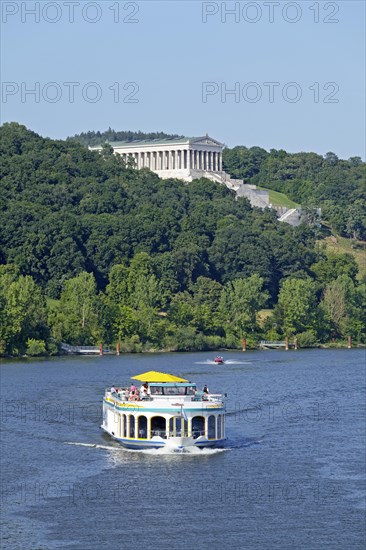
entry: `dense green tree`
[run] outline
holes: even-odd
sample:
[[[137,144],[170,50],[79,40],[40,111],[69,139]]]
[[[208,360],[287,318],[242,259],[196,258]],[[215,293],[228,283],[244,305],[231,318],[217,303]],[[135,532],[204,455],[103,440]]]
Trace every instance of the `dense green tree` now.
[[[299,279],[289,278],[284,280],[279,293],[278,304],[275,314],[277,325],[281,328],[282,332],[285,336],[292,336],[314,328],[316,327],[316,298],[314,282],[310,278],[306,279]]]
[[[37,287],[33,279],[29,276],[23,276],[18,274],[16,268],[9,266],[0,266],[0,354],[18,354],[26,351],[27,344],[27,340],[32,338],[44,341],[48,336],[48,332],[46,320],[46,306],[44,297],[41,289]]]
[[[325,256],[311,266],[311,270],[315,275],[317,279],[320,283],[328,283],[333,280],[337,279],[337,277],[344,274],[348,276],[354,281],[358,272],[358,266],[353,256],[346,253],[343,254],[328,252]]]
[[[61,294],[59,305],[59,316],[56,315],[55,325],[61,324],[61,332],[57,336],[61,335],[62,339],[68,343],[80,345],[97,344],[101,341],[101,336],[102,332],[100,324],[99,302],[97,294],[95,279],[92,273],[82,272],[79,275],[66,281],[64,288]]]
[[[256,315],[259,310],[265,306],[269,297],[268,293],[263,292],[263,279],[258,274],[254,274],[245,279],[237,279],[225,285],[221,295],[219,310],[221,321],[226,333],[230,333],[235,335],[239,339],[256,329]]]

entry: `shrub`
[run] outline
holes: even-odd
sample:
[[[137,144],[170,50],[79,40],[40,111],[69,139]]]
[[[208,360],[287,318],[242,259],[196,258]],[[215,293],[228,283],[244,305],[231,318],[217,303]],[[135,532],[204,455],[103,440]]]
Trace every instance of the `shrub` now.
[[[315,347],[315,346],[317,342],[317,338],[313,330],[307,330],[307,331],[297,334],[297,342],[299,347],[302,348]]]
[[[31,338],[30,337],[27,341],[27,345],[26,354],[30,356],[39,356],[46,355],[46,346],[44,340],[38,340]]]

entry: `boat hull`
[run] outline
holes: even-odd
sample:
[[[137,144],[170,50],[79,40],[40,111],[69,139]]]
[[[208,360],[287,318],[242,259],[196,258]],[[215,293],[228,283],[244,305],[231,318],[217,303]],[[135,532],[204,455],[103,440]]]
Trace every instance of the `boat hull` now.
[[[225,439],[215,440],[209,440],[203,436],[197,438],[189,437],[170,437],[165,439],[159,436],[155,436],[149,440],[145,439],[123,438],[116,437],[114,434],[109,431],[101,424],[101,429],[122,446],[129,449],[139,450],[140,449],[155,449],[164,448],[168,450],[177,451],[192,448],[208,448],[221,447],[224,445]]]

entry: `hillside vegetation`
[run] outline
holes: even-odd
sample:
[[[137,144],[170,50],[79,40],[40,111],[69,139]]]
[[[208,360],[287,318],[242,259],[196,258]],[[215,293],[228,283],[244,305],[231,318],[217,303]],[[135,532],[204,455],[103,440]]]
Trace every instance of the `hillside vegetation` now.
[[[234,177],[243,178],[245,182],[258,185],[284,194],[290,199],[304,208],[313,209],[317,207],[321,207],[323,219],[329,222],[334,231],[342,236],[366,241],[366,163],[362,162],[361,157],[353,157],[347,160],[339,159],[336,154],[329,152],[323,157],[315,153],[300,153],[290,154],[283,150],[273,150],[269,152],[259,147],[248,148],[243,146],[239,146],[232,149],[224,149],[223,162],[224,169]]]
[[[295,228],[278,222],[273,211],[252,209],[246,199],[238,199],[224,186],[202,179],[187,185],[178,180],[161,180],[147,169],[137,171],[125,166],[121,158],[105,149],[102,154],[90,151],[75,140],[61,141],[46,139],[13,122],[0,128],[1,203],[0,252],[0,354],[55,353],[61,340],[76,344],[121,343],[125,350],[163,349],[180,350],[238,347],[244,335],[252,346],[261,337],[276,339],[297,334],[301,345],[352,335],[359,342],[365,341],[365,284],[357,281],[358,267],[351,255],[327,253],[316,247],[316,232],[306,225]],[[257,312],[266,307],[274,311],[260,326],[257,322]]]

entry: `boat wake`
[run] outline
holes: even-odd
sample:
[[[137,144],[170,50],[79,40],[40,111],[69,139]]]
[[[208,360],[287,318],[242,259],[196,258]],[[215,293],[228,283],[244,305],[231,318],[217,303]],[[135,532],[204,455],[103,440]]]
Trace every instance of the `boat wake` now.
[[[227,359],[229,360],[224,360],[224,363],[218,363],[213,360],[208,359],[204,361],[195,362],[195,364],[208,365],[215,365],[219,366],[230,365],[239,365],[252,364],[252,362],[250,361],[242,361]]]
[[[146,449],[138,450],[137,452],[150,455],[186,455],[184,456],[191,455],[212,455],[228,451],[230,448],[218,448],[214,449],[210,448],[203,448],[201,449],[197,447],[186,447],[182,449],[161,448],[159,449]]]
[[[120,445],[104,445],[76,442],[67,442],[66,440],[65,444],[75,446],[100,449],[115,452],[126,454],[130,453],[137,454],[135,453],[155,456],[168,455],[206,455],[213,455],[230,450],[230,448],[207,448],[187,447],[183,449],[162,448],[158,449],[130,449],[123,447]]]
[[[111,451],[118,451],[122,448],[121,447],[120,445],[103,445],[87,443],[73,442],[69,442],[65,441],[64,443],[67,445],[78,446],[84,447],[101,449]]]

